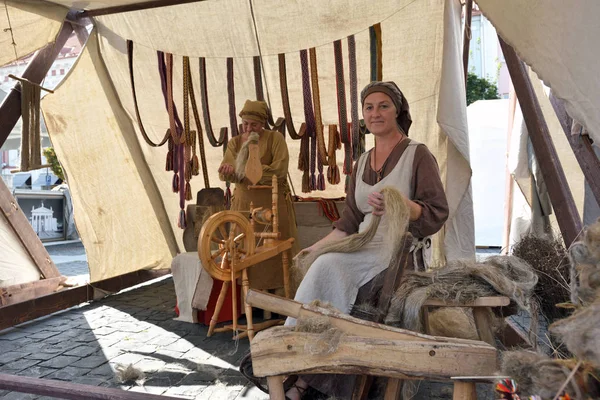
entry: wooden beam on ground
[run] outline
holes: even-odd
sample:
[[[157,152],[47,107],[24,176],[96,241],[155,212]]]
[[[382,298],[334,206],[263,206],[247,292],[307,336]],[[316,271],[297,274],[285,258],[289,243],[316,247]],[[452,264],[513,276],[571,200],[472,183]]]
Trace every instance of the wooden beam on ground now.
[[[537,159],[540,167],[561,232],[564,241],[567,248],[575,241],[582,229],[582,223],[563,170],[538,101],[531,83],[526,66],[519,58],[514,49],[499,37],[500,43],[517,96],[534,150]]]
[[[41,84],[56,58],[73,31],[73,26],[66,20],[63,24],[54,43],[50,43],[38,51],[34,56],[22,75],[23,78],[37,84]],[[8,94],[0,105],[0,147],[4,144],[10,133],[21,116],[21,84],[17,83],[14,87]]]
[[[83,11],[77,14],[77,18],[95,17],[99,16],[144,10],[169,6],[192,3],[203,1],[206,0],[157,0],[153,1],[149,1],[141,3],[137,3],[124,5],[109,7]]]
[[[55,398],[79,400],[79,399],[98,400],[180,400],[182,399],[169,396],[146,393],[135,392],[118,389],[102,387],[73,383],[64,381],[44,379],[32,377],[12,375],[0,373],[0,389],[23,393],[27,393]]]
[[[597,202],[600,206],[600,161],[593,148],[589,135],[571,135],[571,126],[572,120],[566,111],[563,101],[557,98],[550,91],[550,101],[577,160]]]
[[[0,180],[0,208],[6,219],[27,252],[40,271],[44,278],[49,278],[60,277],[60,274],[41,241],[10,191],[1,178]]]
[[[471,31],[471,27],[473,4],[473,0],[466,0],[465,5],[465,17],[463,41],[463,64],[464,70],[465,86],[467,82],[468,68],[468,64],[470,48]]]
[[[53,293],[63,288],[63,285],[67,278],[62,276],[53,278],[43,279],[36,281],[0,288],[0,307],[30,300],[35,298]]]
[[[170,269],[163,269],[161,270],[140,270],[115,277],[72,288],[65,289],[55,293],[19,303],[9,305],[4,307],[0,307],[0,314],[2,317],[0,320],[0,330],[10,327],[44,316],[93,300],[97,300],[108,295],[129,287],[163,276],[170,273]]]

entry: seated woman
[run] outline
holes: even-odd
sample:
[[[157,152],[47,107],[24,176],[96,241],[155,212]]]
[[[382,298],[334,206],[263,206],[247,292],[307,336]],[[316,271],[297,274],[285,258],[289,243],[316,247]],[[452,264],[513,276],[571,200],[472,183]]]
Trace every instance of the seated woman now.
[[[287,180],[289,160],[288,148],[283,136],[280,132],[264,129],[268,116],[268,105],[263,101],[247,101],[239,114],[242,119],[243,133],[231,139],[228,143],[226,152],[218,171],[221,180],[236,183],[232,198],[231,211],[249,211],[251,201],[254,207],[272,208],[272,194],[270,190],[251,190],[248,186],[252,184],[243,175],[243,171],[235,171],[236,162],[241,149],[248,141],[251,132],[256,132],[259,137],[258,142],[262,172],[262,177],[257,185],[271,185],[273,175],[277,176],[279,191],[278,205],[279,219],[279,229],[282,241],[289,238],[297,238],[297,230],[295,216],[290,191]],[[249,283],[252,288],[262,290],[283,288],[283,273],[281,259],[277,257],[255,265],[248,269]],[[296,241],[290,252],[290,257],[294,257],[298,251]],[[256,231],[262,231],[264,226],[256,223]]]
[[[436,160],[426,146],[408,138],[408,131],[412,122],[407,100],[394,82],[372,82],[363,89],[361,96],[363,115],[367,128],[375,137],[375,147],[361,156],[355,164],[348,189],[345,208],[341,219],[334,223],[335,228],[328,236],[303,251],[313,251],[327,242],[337,240],[366,229],[373,215],[385,215],[385,206],[381,190],[387,186],[393,186],[402,194],[410,212],[409,230],[414,237],[412,264],[416,262],[415,268],[422,269],[427,261],[424,251],[430,244],[428,237],[440,230],[448,216],[448,206]],[[372,241],[354,253],[326,253],[317,258],[307,272],[296,293],[295,300],[306,304],[316,299],[328,302],[344,313],[348,313],[355,302],[360,288],[366,285],[388,267],[392,255],[390,250],[383,247],[383,234],[386,230],[386,223],[394,223],[383,218]],[[352,390],[352,385],[331,383],[336,379],[308,376],[299,378],[285,395],[292,400],[301,399],[309,385],[329,394],[346,398]],[[295,325],[294,318],[288,318],[285,325]]]

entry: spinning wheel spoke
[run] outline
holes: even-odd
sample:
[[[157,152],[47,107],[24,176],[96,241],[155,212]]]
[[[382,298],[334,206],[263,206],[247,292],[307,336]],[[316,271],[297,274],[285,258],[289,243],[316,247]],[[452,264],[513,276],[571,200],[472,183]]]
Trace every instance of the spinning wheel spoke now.
[[[225,240],[217,238],[214,233],[213,234],[210,238],[212,242],[220,244],[225,244]]]
[[[233,239],[236,244],[246,237],[246,234],[243,232],[234,237],[234,239]]]
[[[218,230],[222,238],[222,239],[226,240],[228,237],[227,231],[223,225],[219,225],[218,228]]]
[[[214,261],[215,260],[220,256],[226,252],[226,248],[224,247],[223,247],[220,249],[215,253],[211,255],[211,259]]]

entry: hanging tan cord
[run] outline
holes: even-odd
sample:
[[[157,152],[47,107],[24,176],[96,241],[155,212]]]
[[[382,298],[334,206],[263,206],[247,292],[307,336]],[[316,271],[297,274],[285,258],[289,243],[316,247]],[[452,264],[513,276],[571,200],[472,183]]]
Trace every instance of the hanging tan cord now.
[[[21,147],[21,154],[20,171],[27,171],[38,168],[41,164],[41,148],[40,125],[40,98],[41,86],[32,83],[26,80],[21,80],[21,104],[22,124]]]

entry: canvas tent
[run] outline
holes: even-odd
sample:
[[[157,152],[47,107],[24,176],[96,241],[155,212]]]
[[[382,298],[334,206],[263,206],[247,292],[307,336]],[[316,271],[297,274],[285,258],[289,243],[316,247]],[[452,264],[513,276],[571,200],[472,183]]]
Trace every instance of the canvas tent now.
[[[450,203],[450,218],[436,241],[437,259],[471,257],[474,250],[473,218],[462,55],[461,6],[459,0],[388,0],[377,2],[377,8],[362,0],[283,2],[272,0],[225,0],[200,2],[94,17],[95,27],[80,58],[56,93],[43,99],[42,106],[51,139],[68,174],[77,225],[87,251],[92,280],[106,278],[142,268],[167,267],[174,254],[181,248],[181,236],[175,221],[179,209],[177,196],[171,192],[171,175],[164,171],[164,149],[151,148],[142,141],[135,120],[127,67],[126,39],[135,43],[135,75],[142,119],[153,140],[161,139],[168,124],[156,63],[156,50],[174,53],[176,77],[175,98],[181,99],[181,56],[191,56],[194,86],[198,89],[198,57],[206,57],[209,93],[213,127],[229,126],[225,70],[226,58],[233,57],[236,106],[238,111],[246,98],[255,98],[251,57],[261,56],[266,92],[275,116],[282,116],[277,55],[285,52],[288,69],[288,85],[293,119],[297,125],[304,120],[298,56],[298,50],[315,47],[317,51],[324,124],[338,124],[332,41],[342,40],[347,58],[346,37],[353,34],[356,38],[359,89],[369,81],[369,26],[381,22],[383,42],[383,79],[396,81],[408,98],[414,122],[410,137],[427,144],[437,158]],[[600,124],[600,80],[592,67],[599,57],[595,52],[578,49],[594,49],[599,4],[592,0],[582,1],[577,10],[560,1],[479,0],[479,6],[501,34],[566,103],[568,111],[598,139]],[[66,1],[7,1],[17,53],[23,55],[53,40],[69,8],[77,8],[82,2]],[[15,48],[5,35],[0,41],[2,62],[12,61]],[[134,1],[86,1],[86,10],[128,4]],[[209,148],[211,183],[216,186],[215,164],[220,160],[221,149]],[[342,193],[340,186],[316,195],[337,196]],[[292,181],[299,192],[300,174],[292,168]],[[299,144],[288,139],[291,154],[297,154]],[[192,181],[194,191],[202,187],[199,179]]]

